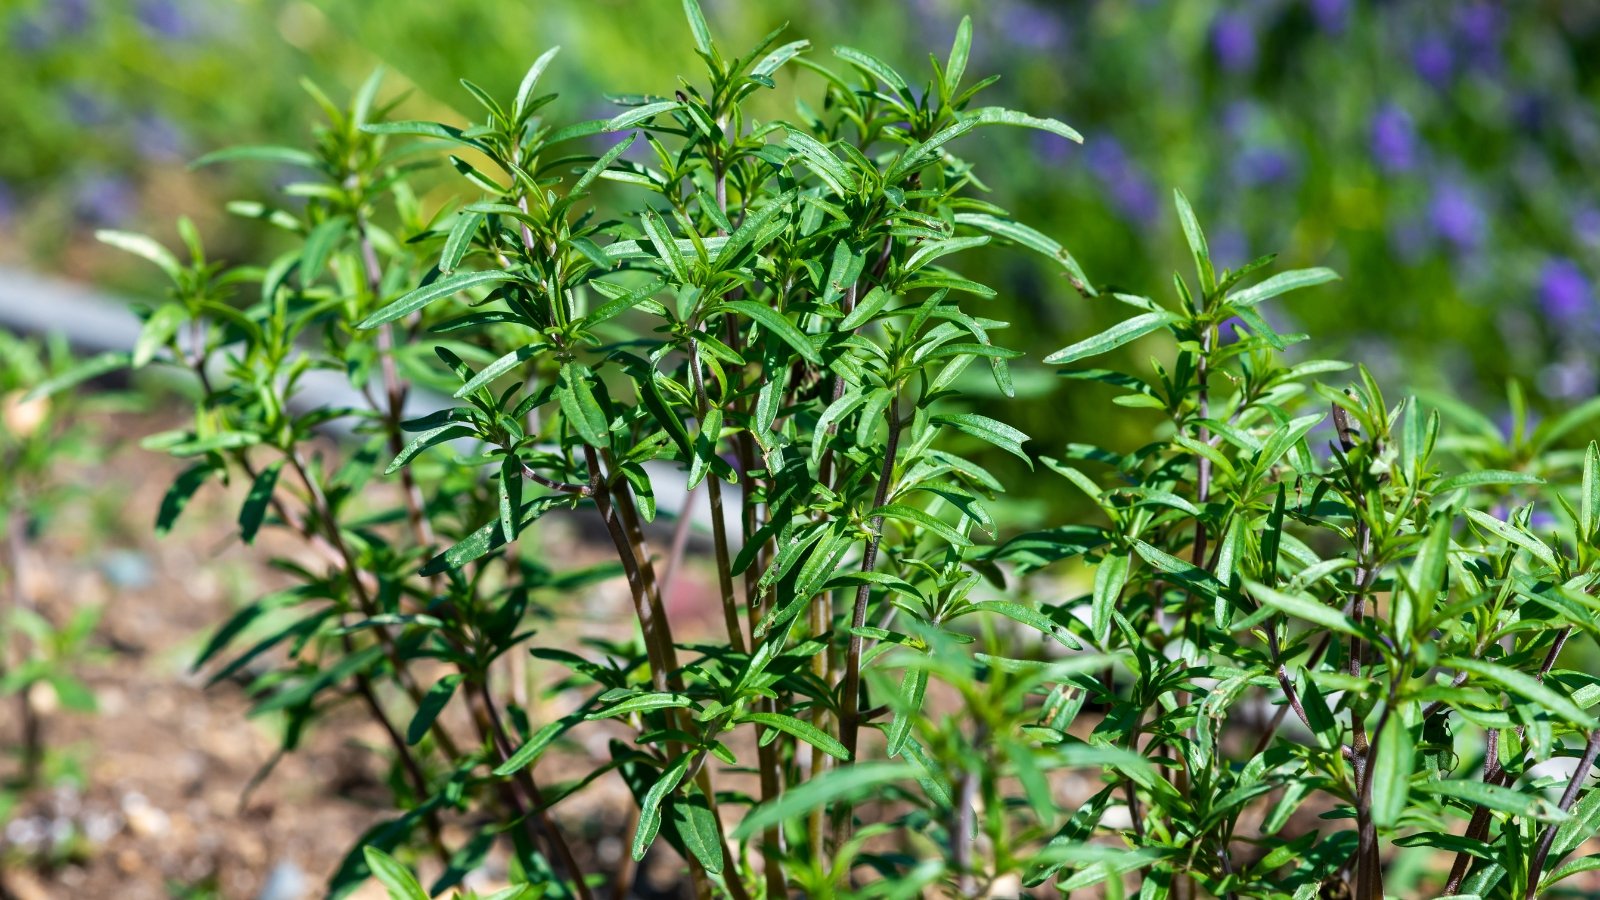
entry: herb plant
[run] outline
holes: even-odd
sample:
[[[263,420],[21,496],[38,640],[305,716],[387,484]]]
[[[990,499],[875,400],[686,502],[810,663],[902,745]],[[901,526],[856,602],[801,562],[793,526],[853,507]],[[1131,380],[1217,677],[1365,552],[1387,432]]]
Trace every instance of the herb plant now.
[[[95,694],[79,678],[80,667],[95,656],[91,641],[101,610],[85,604],[61,621],[41,607],[34,579],[28,578],[35,544],[58,525],[54,520],[78,489],[64,474],[69,463],[92,459],[98,448],[79,420],[88,403],[76,396],[36,397],[28,395],[37,390],[49,391],[57,378],[79,378],[94,370],[87,363],[74,360],[64,342],[35,340],[0,332],[0,580],[5,592],[0,598],[0,705],[12,740],[0,748],[9,759],[0,784],[0,824],[4,824],[27,793],[74,769],[72,759],[56,752],[49,740],[48,710],[55,708],[84,714],[96,710]]]
[[[256,712],[282,714],[285,751],[340,702],[359,703],[386,734],[397,815],[369,833],[331,882],[340,896],[372,871],[399,897],[425,892],[394,855],[431,871],[427,894],[449,890],[504,841],[524,895],[624,896],[632,871],[598,862],[595,832],[561,815],[563,801],[601,779],[620,779],[636,801],[627,857],[674,852],[698,896],[1008,896],[1089,889],[1144,897],[1533,896],[1595,863],[1567,858],[1595,831],[1600,795],[1582,788],[1600,745],[1592,714],[1600,680],[1559,663],[1600,626],[1592,594],[1600,518],[1600,450],[1560,448],[1596,411],[1583,406],[1502,452],[1468,412],[1464,436],[1412,397],[1391,406],[1364,367],[1280,358],[1305,336],[1276,334],[1259,308],[1336,278],[1328,269],[1216,271],[1193,210],[1176,197],[1196,273],[1177,277],[1169,301],[1097,289],[1060,244],[976,195],[988,187],[958,153],[987,126],[1023,126],[1078,139],[1063,123],[975,102],[989,81],[966,78],[971,23],[920,83],[864,51],[839,46],[836,72],[776,32],[737,58],[717,47],[695,0],[684,2],[702,72],[665,93],[623,98],[618,116],[555,126],[537,84],[556,51],[541,55],[511,99],[462,83],[483,110],[471,125],[392,120],[376,76],[344,107],[312,88],[325,117],[312,148],[242,147],[204,161],[262,160],[303,168],[293,204],[235,203],[233,211],[289,233],[297,246],[260,268],[217,264],[185,225],[185,259],[135,234],[104,235],[172,276],[171,300],[150,310],[131,363],[184,366],[197,384],[195,426],[147,442],[192,462],[162,504],[163,529],[206,481],[242,481],[239,537],[287,528],[316,556],[279,560],[297,584],[246,606],[200,654],[218,680],[248,673]],[[1068,303],[1127,305],[1129,318],[1046,357],[1077,391],[1105,391],[1148,426],[1150,441],[1131,450],[1076,443],[1036,461],[1083,491],[1092,519],[1014,535],[985,458],[1036,459],[1000,409],[976,412],[967,388],[980,373],[1013,395],[1003,323],[982,315],[994,289],[961,276],[960,256],[992,242],[1037,251],[1077,293]],[[696,494],[705,494],[722,635],[689,643],[665,603]],[[632,602],[631,634],[574,647],[545,641],[538,628],[583,584],[621,577]],[[540,558],[539,521],[561,513],[598,522],[616,562],[572,571]],[[799,68],[821,88],[789,121],[756,117],[779,73]],[[434,211],[412,184],[442,154],[475,198]],[[541,762],[579,750],[584,734],[605,735],[610,751],[574,780],[552,781]],[[571,673],[526,704],[506,669],[529,654]],[[1158,354],[1134,373],[1081,365],[1133,342]],[[332,376],[353,388],[351,407],[304,403],[309,385]],[[414,384],[454,398],[424,416],[407,413]],[[335,424],[356,435],[343,452],[316,437]]]

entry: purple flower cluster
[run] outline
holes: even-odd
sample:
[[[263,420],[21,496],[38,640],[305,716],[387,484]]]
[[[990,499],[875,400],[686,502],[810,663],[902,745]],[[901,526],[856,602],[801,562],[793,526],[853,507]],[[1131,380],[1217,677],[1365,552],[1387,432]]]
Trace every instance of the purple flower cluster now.
[[[1370,151],[1379,168],[1390,175],[1410,171],[1416,167],[1420,158],[1419,142],[1414,121],[1406,111],[1393,103],[1389,103],[1380,107],[1374,114],[1370,123]]]
[[[1449,30],[1429,30],[1412,41],[1410,54],[1412,65],[1419,76],[1436,89],[1443,90],[1449,88],[1460,73],[1468,69],[1490,72],[1498,70],[1501,64],[1501,41],[1505,28],[1503,11],[1498,5],[1484,0],[1455,4]]]
[[[193,37],[198,31],[197,24],[190,14],[178,0],[140,0],[136,8],[136,16],[141,25],[153,34],[159,37],[172,40],[181,40]]]
[[[13,49],[26,53],[38,53],[46,50],[63,40],[81,33],[91,24],[92,13],[90,0],[54,0],[36,14],[31,15],[20,13],[12,14],[9,25],[10,43]]]
[[[1600,207],[1590,203],[1585,203],[1577,208],[1572,215],[1572,230],[1579,241],[1592,245],[1600,245]]]
[[[1104,188],[1112,205],[1125,218],[1140,224],[1149,224],[1155,221],[1161,213],[1161,204],[1155,188],[1148,176],[1137,163],[1129,157],[1120,143],[1114,137],[1104,136],[1087,141],[1085,147],[1085,162],[1091,173]]]
[[[1213,20],[1210,32],[1210,42],[1212,53],[1220,68],[1231,73],[1243,73],[1254,69],[1258,54],[1258,42],[1255,23],[1247,13],[1235,11],[1224,11]]]
[[[1447,88],[1453,80],[1456,68],[1456,57],[1454,48],[1446,36],[1432,31],[1420,36],[1413,45],[1411,51],[1412,64],[1418,75],[1429,84],[1440,90]]]
[[[1223,228],[1208,236],[1207,244],[1215,268],[1219,272],[1225,269],[1237,269],[1252,258],[1250,242],[1244,233],[1235,228]]]
[[[1309,0],[1309,5],[1312,16],[1318,28],[1326,33],[1334,35],[1343,34],[1348,25],[1350,0]]]
[[[94,226],[115,226],[123,224],[133,217],[137,209],[138,201],[134,186],[126,177],[99,170],[94,170],[83,174],[78,178],[72,204],[73,215],[82,224]]]
[[[1234,157],[1232,164],[1232,172],[1236,181],[1247,186],[1254,187],[1283,184],[1293,181],[1298,175],[1297,161],[1285,150],[1272,147],[1255,146],[1245,148]]]
[[[1436,235],[1455,251],[1463,253],[1475,250],[1483,243],[1488,227],[1487,216],[1474,190],[1456,179],[1444,179],[1436,185],[1428,209],[1428,221]]]
[[[1552,258],[1543,265],[1538,276],[1538,296],[1540,308],[1549,322],[1559,327],[1592,326],[1596,321],[1592,286],[1582,269],[1570,259]]]
[[[172,119],[158,113],[146,112],[136,116],[131,125],[131,135],[133,147],[142,158],[151,162],[181,162],[190,155],[189,141],[183,130]]]
[[[1001,31],[1014,46],[1035,50],[1047,50],[1062,47],[1067,41],[1067,32],[1065,23],[1057,12],[1023,0],[1023,2],[1010,2],[1000,5],[997,12]]]

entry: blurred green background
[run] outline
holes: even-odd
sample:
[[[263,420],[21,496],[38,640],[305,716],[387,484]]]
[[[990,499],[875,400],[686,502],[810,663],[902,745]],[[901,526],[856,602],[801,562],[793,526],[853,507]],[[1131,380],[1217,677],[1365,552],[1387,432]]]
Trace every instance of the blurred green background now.
[[[1222,266],[1276,251],[1285,265],[1329,264],[1346,277],[1276,312],[1278,328],[1315,336],[1305,353],[1367,363],[1387,385],[1446,389],[1498,414],[1507,377],[1518,378],[1545,413],[1595,394],[1600,316],[1594,289],[1600,244],[1600,3],[1382,2],[1307,0],[1092,2],[913,0],[890,2],[705,0],[720,45],[740,50],[785,21],[825,64],[835,43],[862,47],[909,72],[927,73],[927,52],[943,56],[962,13],[976,20],[972,76],[1002,74],[988,101],[1063,119],[1086,135],[1081,148],[1048,134],[1006,129],[967,141],[961,152],[984,158],[995,200],[1071,248],[1096,283],[1167,298],[1184,256],[1169,197],[1178,186],[1194,201]],[[305,76],[343,97],[377,65],[388,67],[390,91],[411,90],[401,114],[460,122],[468,100],[459,76],[508,95],[531,60],[554,43],[565,48],[545,79],[564,95],[550,115],[571,120],[606,115],[605,93],[672,91],[678,73],[697,71],[678,3],[667,0],[547,0],[491,3],[454,0],[10,0],[1,19],[0,105],[9,115],[0,153],[0,259],[138,292],[154,289],[144,270],[93,243],[93,227],[134,227],[171,240],[175,215],[193,215],[227,257],[256,260],[267,229],[223,217],[223,200],[263,194],[277,175],[230,168],[189,172],[187,161],[229,143],[303,142],[316,111],[296,82]],[[1117,305],[1084,299],[1029,254],[995,248],[981,255],[977,276],[1001,288],[994,315],[1015,322],[1008,341],[1036,359],[1120,317]],[[1018,404],[1002,415],[1035,436],[1041,453],[1089,435],[1110,445],[1136,443],[1147,413],[1110,408],[1100,393],[1025,367],[1018,386],[1050,394],[1050,403]],[[786,105],[815,91],[817,76],[791,68],[770,102]]]

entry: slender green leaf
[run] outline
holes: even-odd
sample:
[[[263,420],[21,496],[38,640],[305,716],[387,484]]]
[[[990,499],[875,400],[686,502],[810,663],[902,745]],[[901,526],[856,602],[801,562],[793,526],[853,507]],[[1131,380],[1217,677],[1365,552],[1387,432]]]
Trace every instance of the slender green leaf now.
[[[1044,358],[1046,364],[1061,365],[1108,352],[1166,326],[1177,320],[1171,313],[1159,312],[1140,315],[1124,321],[1100,334],[1057,351]]]
[[[822,358],[808,337],[783,314],[764,304],[748,300],[737,300],[724,303],[717,307],[718,312],[735,312],[748,317],[792,347],[803,358],[814,365],[822,366]]]
[[[1022,443],[1030,439],[1026,434],[1006,424],[982,415],[967,413],[937,414],[930,418],[933,423],[952,427],[961,432],[989,443],[1025,461],[1032,468],[1032,460],[1022,449]]]
[[[768,726],[796,737],[824,752],[841,760],[849,761],[850,755],[844,745],[827,733],[808,723],[794,717],[780,714],[756,712],[746,714],[742,720]]]
[[[391,856],[375,846],[368,845],[361,849],[372,875],[385,887],[390,900],[429,900],[428,895],[410,871]]]
[[[251,544],[259,530],[272,499],[278,478],[285,461],[280,459],[263,468],[254,479],[238,518],[242,540],[247,544]]]
[[[369,316],[358,325],[360,329],[369,329],[405,317],[436,301],[479,286],[515,280],[516,276],[508,272],[491,270],[457,273],[414,290]]]
[[[1225,300],[1226,305],[1236,308],[1250,308],[1266,300],[1288,292],[1339,280],[1339,275],[1332,270],[1325,268],[1309,268],[1279,273],[1254,285],[1228,294]]]
[[[814,809],[824,808],[836,802],[872,795],[893,782],[908,780],[914,776],[914,767],[904,762],[868,761],[831,769],[814,778],[792,787],[777,798],[757,806],[736,827],[732,836],[734,840],[741,841],[772,826],[799,819]]]

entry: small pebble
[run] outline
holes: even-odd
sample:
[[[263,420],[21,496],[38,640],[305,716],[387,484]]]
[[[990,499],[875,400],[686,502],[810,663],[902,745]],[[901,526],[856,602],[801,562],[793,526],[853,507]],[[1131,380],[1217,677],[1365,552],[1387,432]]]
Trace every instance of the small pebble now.
[[[276,864],[270,872],[260,892],[257,896],[257,900],[300,900],[306,895],[307,876],[293,861],[285,860]]]
[[[136,550],[126,549],[112,550],[104,556],[100,564],[101,571],[112,585],[121,589],[136,590],[146,588],[154,582],[153,567],[147,555]]]

